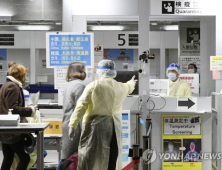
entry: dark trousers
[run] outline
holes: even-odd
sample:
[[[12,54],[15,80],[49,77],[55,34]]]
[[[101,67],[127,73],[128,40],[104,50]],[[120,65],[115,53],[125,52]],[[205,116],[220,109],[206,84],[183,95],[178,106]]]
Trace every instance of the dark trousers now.
[[[113,126],[113,133],[110,145],[110,150],[109,163],[108,170],[116,170],[116,164],[118,156],[118,146],[116,136],[114,125]]]
[[[1,170],[10,170],[11,166],[13,162],[15,152],[17,154],[20,160],[16,169],[17,170],[26,170],[28,165],[30,161],[30,157],[29,154],[25,153],[23,145],[23,141],[22,140],[14,144],[2,144],[2,148],[3,156],[4,156],[1,168]]]

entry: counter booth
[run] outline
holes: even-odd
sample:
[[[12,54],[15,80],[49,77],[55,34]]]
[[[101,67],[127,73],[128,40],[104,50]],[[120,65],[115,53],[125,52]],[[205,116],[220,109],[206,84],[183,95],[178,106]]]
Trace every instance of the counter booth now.
[[[186,170],[199,170],[220,169],[221,155],[221,147],[220,149],[221,141],[221,103],[221,95],[213,92],[212,97],[201,97],[181,98],[153,96],[148,99],[147,106],[147,111],[145,116],[143,112],[143,117],[148,118],[141,120],[142,116],[138,111],[135,111],[135,108],[139,108],[140,99],[132,98],[126,100],[128,105],[124,104],[123,108],[131,109],[131,144],[140,144],[139,146],[143,151],[140,160],[140,165],[135,165],[135,169],[151,170],[175,170],[179,169]],[[140,134],[142,130],[145,130],[145,135]],[[151,132],[149,127],[151,123]],[[133,135],[136,128],[135,135]]]

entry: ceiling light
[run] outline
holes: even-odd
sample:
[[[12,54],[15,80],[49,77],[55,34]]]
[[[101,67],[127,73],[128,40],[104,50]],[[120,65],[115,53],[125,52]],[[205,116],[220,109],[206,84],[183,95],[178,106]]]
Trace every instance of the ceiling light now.
[[[0,20],[11,20],[11,16],[0,16]]]
[[[178,30],[179,29],[178,25],[164,25],[164,27],[163,25],[161,29],[169,31],[167,30],[171,31],[174,30]]]
[[[27,31],[30,30],[28,31],[35,30],[47,30],[45,31],[50,30],[50,27],[48,26],[38,26],[34,25],[32,26],[18,26],[18,30],[24,31],[27,30]]]
[[[31,25],[54,25],[54,23],[52,22],[31,22],[27,24]]]
[[[56,25],[62,25],[62,23],[58,22],[56,23],[54,24]]]
[[[122,30],[125,28],[122,26],[92,26],[92,30]]]
[[[156,22],[151,22],[151,25],[155,26],[158,25]]]

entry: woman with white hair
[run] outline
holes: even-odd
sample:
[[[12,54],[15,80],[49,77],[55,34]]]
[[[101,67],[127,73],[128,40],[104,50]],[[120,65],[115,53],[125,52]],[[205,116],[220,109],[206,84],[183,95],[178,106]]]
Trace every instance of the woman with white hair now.
[[[117,74],[115,68],[115,63],[110,60],[103,60],[99,62],[97,69],[97,73],[99,80],[93,82],[87,85],[83,93],[79,99],[76,107],[70,119],[69,128],[70,126],[69,137],[72,138],[75,134],[75,130],[79,122],[83,116],[82,128],[82,132],[78,151],[79,159],[78,166],[77,170],[120,170],[122,167],[121,163],[122,161],[122,127],[121,123],[122,109],[122,103],[130,93],[132,93],[135,87],[136,80],[134,80],[135,76],[130,80],[126,83],[121,83],[114,80]]]
[[[169,96],[172,97],[188,97],[192,95],[190,85],[186,82],[179,79],[179,73],[180,69],[178,65],[174,63],[170,64],[167,67],[166,73],[170,81],[170,89]]]

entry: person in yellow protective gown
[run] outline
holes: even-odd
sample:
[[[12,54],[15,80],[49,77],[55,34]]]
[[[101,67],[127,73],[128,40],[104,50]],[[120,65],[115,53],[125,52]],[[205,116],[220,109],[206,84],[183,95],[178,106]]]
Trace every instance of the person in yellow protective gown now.
[[[192,94],[190,86],[188,83],[179,79],[179,71],[180,69],[178,65],[174,63],[173,63],[167,66],[167,68],[166,73],[170,81],[169,86],[169,97],[188,97],[192,96]]]
[[[75,134],[75,129],[83,116],[82,131],[78,152],[79,157],[78,166],[78,170],[122,170],[122,124],[121,126],[122,118],[122,103],[130,93],[132,93],[135,87],[136,80],[134,80],[135,76],[130,80],[126,83],[122,83],[118,82],[112,79],[116,77],[115,64],[112,60],[103,60],[99,62],[97,69],[97,74],[99,79],[87,85],[83,93],[79,99],[76,107],[70,119],[69,127],[70,127],[69,133],[69,137],[72,138]]]

